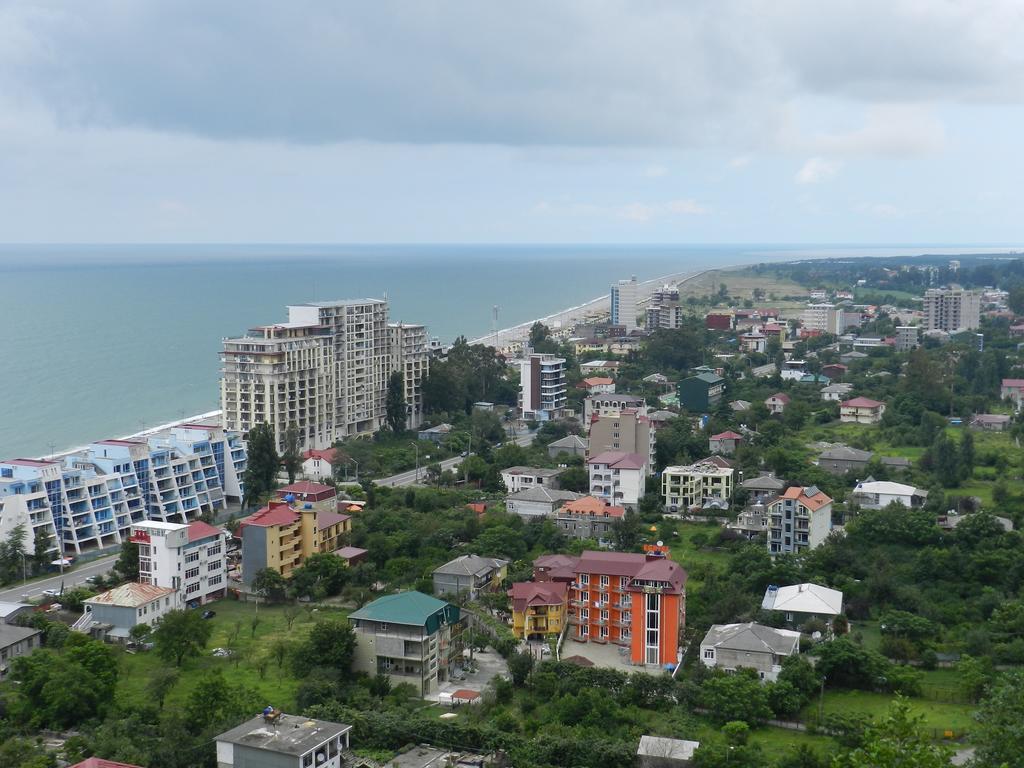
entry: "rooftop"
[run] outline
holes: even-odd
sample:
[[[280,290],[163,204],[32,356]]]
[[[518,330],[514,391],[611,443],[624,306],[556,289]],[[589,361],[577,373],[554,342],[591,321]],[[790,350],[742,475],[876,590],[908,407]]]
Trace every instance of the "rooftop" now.
[[[662,758],[670,760],[689,761],[693,759],[695,751],[699,748],[701,742],[643,735],[640,740],[637,752],[637,756]]]
[[[521,582],[512,584],[512,588],[507,593],[512,602],[514,610],[521,612],[532,606],[551,605],[560,605],[565,602],[568,590],[568,583],[562,582],[546,581],[548,582]]]
[[[483,557],[473,554],[467,554],[456,558],[433,570],[434,574],[443,574],[477,576],[489,573],[508,565],[509,561],[496,558]]]
[[[870,451],[866,451],[846,446],[836,446],[822,452],[819,456],[819,459],[830,460],[857,461],[861,461],[865,462],[870,461],[874,454]]]
[[[564,514],[598,516],[621,518],[625,515],[625,509],[620,506],[612,506],[607,504],[602,500],[588,495],[565,503],[559,511]]]
[[[780,655],[789,655],[798,651],[800,636],[798,631],[777,629],[752,622],[721,625],[712,625],[700,645],[737,651],[769,653]]]
[[[351,613],[350,618],[356,620],[365,620],[410,625],[423,626],[433,614],[452,609],[457,613],[458,609],[446,602],[416,591],[410,591],[382,597]]]
[[[771,585],[766,589],[761,608],[765,610],[818,614],[823,615],[839,615],[843,610],[843,592],[811,583],[800,584],[781,587]]]
[[[787,488],[779,498],[797,500],[813,512],[832,502],[831,498],[814,486],[805,488],[797,486]]]
[[[188,539],[190,543],[204,539],[222,535],[224,533],[222,529],[217,528],[202,521],[195,521],[188,524]]]
[[[854,493],[863,493],[902,496],[925,495],[923,491],[919,491],[916,487],[891,481],[875,481],[870,478],[857,484],[854,489]]]
[[[736,440],[743,439],[743,436],[739,434],[732,431],[726,431],[711,436],[711,440]]]
[[[276,724],[268,724],[262,715],[256,716],[237,727],[216,737],[217,741],[240,745],[255,749],[282,754],[301,756],[327,741],[351,730],[353,726],[293,715],[281,714]]]
[[[527,475],[541,477],[554,477],[561,473],[562,469],[556,469],[522,466],[513,466],[500,471],[506,473],[513,475]]]
[[[172,594],[177,590],[170,588],[134,582],[129,582],[85,600],[85,603],[137,608]]]
[[[0,648],[6,648],[13,644],[21,641],[33,636],[41,634],[40,630],[32,628],[0,623]]]
[[[567,501],[572,501],[577,499],[581,496],[575,492],[551,488],[544,485],[534,486],[518,491],[507,496],[505,500],[522,501],[548,502],[553,503]]]
[[[845,401],[840,404],[844,407],[863,408],[877,408],[884,405],[884,403],[865,397],[857,397],[850,400]]]
[[[111,761],[96,757],[91,757],[72,765],[68,768],[143,768],[133,764]]]
[[[268,527],[294,524],[299,520],[299,514],[285,501],[270,501],[267,505],[255,513],[241,520],[239,530],[250,525]]]
[[[646,466],[647,459],[639,454],[614,451],[607,451],[593,457],[588,460],[588,464],[593,465],[607,465],[613,468],[620,469],[641,469]]]

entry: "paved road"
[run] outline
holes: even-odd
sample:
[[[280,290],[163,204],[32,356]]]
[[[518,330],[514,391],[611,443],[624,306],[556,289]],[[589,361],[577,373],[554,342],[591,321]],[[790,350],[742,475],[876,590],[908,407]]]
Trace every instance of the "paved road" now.
[[[21,602],[25,596],[32,598],[41,596],[44,590],[51,589],[60,590],[62,583],[65,589],[84,583],[88,577],[106,573],[110,570],[117,559],[117,555],[111,555],[77,566],[73,570],[44,579],[31,581],[26,584],[21,584],[0,592],[0,602]]]
[[[398,487],[414,485],[417,481],[416,470],[410,470],[387,477],[374,480],[375,485]],[[454,469],[462,462],[462,457],[456,457],[439,462],[442,470]],[[514,442],[521,446],[526,446],[532,443],[534,437],[532,433],[525,433],[516,437]],[[425,476],[425,469],[429,461],[419,467],[419,481],[423,483]]]

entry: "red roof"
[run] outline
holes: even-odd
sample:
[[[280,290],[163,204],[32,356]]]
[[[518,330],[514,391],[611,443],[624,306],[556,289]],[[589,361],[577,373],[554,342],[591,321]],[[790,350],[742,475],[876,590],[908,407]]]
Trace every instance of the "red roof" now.
[[[742,439],[742,436],[734,432],[730,431],[725,432],[710,436],[712,440],[733,440]]]
[[[322,530],[329,527],[342,523],[351,519],[350,515],[327,511],[317,514],[317,527]]]
[[[524,582],[514,583],[508,593],[515,611],[521,612],[532,606],[549,605],[560,605],[566,602],[568,586],[565,582],[546,581],[548,582]]]
[[[284,501],[271,501],[268,505],[250,516],[240,521],[240,530],[247,525],[253,525],[263,527],[267,527],[293,524],[299,520],[299,514]]]
[[[790,398],[787,394],[779,392],[773,395],[768,398],[768,400],[774,399],[780,401],[784,403],[790,403]]]
[[[95,757],[90,757],[85,760],[68,767],[71,768],[143,768],[132,764],[111,761]]]
[[[686,573],[678,563],[663,557],[650,558],[643,554],[610,552],[583,551],[575,570],[578,575],[582,573],[615,576],[625,576],[635,579],[653,580],[669,582],[674,589],[681,592],[686,580]]]
[[[362,548],[351,546],[345,546],[335,551],[334,554],[339,557],[348,560],[359,557],[366,554],[368,550]]]
[[[32,467],[39,467],[48,466],[58,463],[52,461],[29,459],[20,459],[13,459],[2,462],[10,465]]]
[[[303,458],[306,459],[319,458],[329,463],[333,463],[336,457],[336,449],[332,447],[328,449],[314,449],[308,450],[303,454]]]
[[[610,385],[614,383],[613,379],[606,377],[592,377],[583,379],[582,383],[588,387],[607,385]]]
[[[573,579],[576,566],[579,558],[575,556],[567,555],[553,554],[540,556],[533,561],[533,565],[536,578],[546,577],[552,579]],[[540,572],[539,577],[536,573]]]
[[[798,486],[787,488],[780,498],[797,500],[809,509],[815,511],[825,505],[832,502],[832,499],[820,490],[813,496],[806,495],[806,489]]]
[[[334,487],[318,483],[307,481],[301,481],[279,488],[277,491],[278,497],[283,498],[289,494],[295,495],[297,500],[306,501],[318,501],[334,497],[338,494]]]
[[[188,524],[188,531],[189,543],[194,542],[199,540],[222,535],[222,530],[217,528],[202,521],[195,521]]]
[[[1002,380],[1002,386],[1008,388],[1024,388],[1024,379],[1012,379],[1008,378]]]
[[[642,469],[646,464],[646,459],[639,454],[614,451],[607,451],[593,457],[588,460],[588,464],[605,464],[611,467],[621,469]]]
[[[577,515],[600,516],[622,518],[625,513],[624,507],[607,505],[604,501],[593,496],[585,496],[576,500],[567,502],[561,507],[561,511],[568,514]]]
[[[487,508],[485,503],[477,502],[475,503],[467,503],[467,508],[475,513],[479,516],[483,516],[486,512]]]
[[[463,700],[470,701],[479,699],[481,695],[479,692],[468,689],[459,689],[451,693],[452,700]]]
[[[865,397],[858,397],[847,401],[845,401],[841,404],[843,407],[864,408],[876,408],[885,404]]]

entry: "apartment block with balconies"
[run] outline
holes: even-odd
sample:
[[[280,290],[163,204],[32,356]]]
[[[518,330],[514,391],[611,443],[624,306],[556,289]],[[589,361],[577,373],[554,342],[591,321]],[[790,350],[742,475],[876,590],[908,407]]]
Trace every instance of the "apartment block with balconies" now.
[[[403,378],[404,396],[407,412],[406,429],[417,430],[423,422],[423,398],[422,385],[429,371],[430,354],[428,333],[425,326],[399,323],[388,325],[391,372],[400,372]]]
[[[815,486],[807,487],[790,487],[779,496],[765,504],[768,526],[767,546],[770,554],[798,553],[821,546],[831,531],[832,499]]]
[[[523,418],[528,420],[545,421],[556,420],[564,416],[567,401],[566,360],[549,354],[534,354],[529,355],[520,362],[520,385],[519,406]]]
[[[635,509],[645,492],[648,459],[646,455],[613,451],[607,451],[591,457],[587,462],[589,475],[589,493],[610,505]]]

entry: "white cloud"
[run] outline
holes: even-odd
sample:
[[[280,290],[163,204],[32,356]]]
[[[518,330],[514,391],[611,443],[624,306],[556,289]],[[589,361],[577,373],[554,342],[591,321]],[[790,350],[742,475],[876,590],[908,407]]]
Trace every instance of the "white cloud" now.
[[[909,212],[898,206],[886,203],[865,203],[857,206],[856,210],[867,215],[879,218],[888,219],[897,219],[906,217]]]
[[[729,160],[728,167],[731,169],[741,169],[747,167],[751,161],[751,157],[748,155],[739,155]]]
[[[797,173],[795,179],[798,184],[816,184],[824,181],[836,175],[842,166],[841,162],[835,161],[820,157],[812,157],[806,161]]]
[[[653,164],[647,166],[644,170],[643,175],[647,178],[658,178],[666,176],[669,174],[669,169],[662,165]]]
[[[866,112],[864,125],[853,131],[812,136],[810,143],[815,151],[830,155],[902,155],[927,154],[942,151],[947,144],[945,125],[926,108],[914,105],[887,104],[869,107]]]

